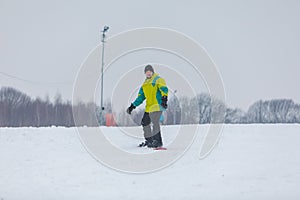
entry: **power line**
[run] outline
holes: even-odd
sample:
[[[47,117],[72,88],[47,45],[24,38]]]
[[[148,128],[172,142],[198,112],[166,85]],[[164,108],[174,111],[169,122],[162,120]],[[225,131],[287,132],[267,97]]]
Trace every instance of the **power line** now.
[[[0,70],[0,74],[1,74],[7,77],[17,80],[24,82],[25,82],[36,85],[36,84],[51,85],[70,85],[74,83],[70,81],[66,82],[45,82],[35,81],[24,79],[14,75],[9,74],[5,72],[1,72]]]

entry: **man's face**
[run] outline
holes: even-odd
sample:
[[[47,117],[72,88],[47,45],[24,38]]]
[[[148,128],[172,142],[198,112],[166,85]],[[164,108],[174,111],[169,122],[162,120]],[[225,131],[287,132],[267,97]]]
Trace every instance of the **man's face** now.
[[[151,78],[153,74],[153,72],[151,71],[147,71],[145,72],[146,78]]]

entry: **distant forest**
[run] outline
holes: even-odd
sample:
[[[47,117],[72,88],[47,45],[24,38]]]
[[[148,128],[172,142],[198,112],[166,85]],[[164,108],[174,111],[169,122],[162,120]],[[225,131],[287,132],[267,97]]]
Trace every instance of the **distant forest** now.
[[[225,123],[234,124],[259,123],[300,123],[300,104],[295,103],[289,99],[280,99],[265,101],[260,100],[251,105],[246,112],[240,109],[227,107],[224,102],[214,98],[208,94],[202,93],[193,98],[183,97],[169,99],[167,111],[164,112],[162,123],[167,125],[176,124],[198,124],[221,123],[223,117],[212,119],[212,116],[218,116],[213,112],[225,111]],[[62,126],[71,127],[75,126],[73,113],[77,116],[76,121],[76,126],[99,126],[101,121],[105,126],[105,115],[111,112],[111,106],[109,102],[105,102],[105,109],[102,116],[100,116],[100,108],[93,103],[79,103],[73,106],[70,101],[63,101],[60,94],[56,96],[53,103],[49,99],[33,98],[22,92],[10,87],[2,87],[0,90],[0,127],[14,127],[31,126],[35,127],[48,126]],[[139,125],[144,111],[140,109],[135,110],[130,116],[126,113],[125,109],[113,114],[117,126],[128,126]]]

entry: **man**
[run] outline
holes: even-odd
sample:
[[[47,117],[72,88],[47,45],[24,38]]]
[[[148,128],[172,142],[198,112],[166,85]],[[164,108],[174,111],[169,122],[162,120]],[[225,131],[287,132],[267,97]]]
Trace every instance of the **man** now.
[[[129,114],[146,99],[146,105],[145,112],[142,119],[141,124],[143,127],[145,142],[141,143],[138,147],[144,147],[146,146],[151,148],[155,148],[163,146],[160,128],[160,119],[163,110],[167,109],[168,91],[165,80],[155,73],[153,68],[151,65],[147,65],[144,71],[146,78],[139,91],[138,96],[132,104],[127,108],[127,113]],[[151,121],[153,125],[153,127],[151,131]]]

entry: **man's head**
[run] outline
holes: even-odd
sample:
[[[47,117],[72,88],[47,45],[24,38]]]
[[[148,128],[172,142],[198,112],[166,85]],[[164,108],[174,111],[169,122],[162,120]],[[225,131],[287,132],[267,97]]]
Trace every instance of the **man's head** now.
[[[153,76],[154,72],[154,70],[152,66],[150,65],[148,65],[146,66],[144,71],[147,78],[151,78]]]

